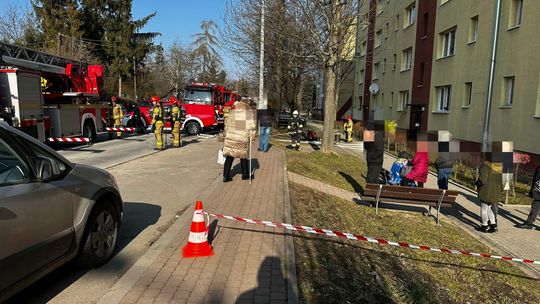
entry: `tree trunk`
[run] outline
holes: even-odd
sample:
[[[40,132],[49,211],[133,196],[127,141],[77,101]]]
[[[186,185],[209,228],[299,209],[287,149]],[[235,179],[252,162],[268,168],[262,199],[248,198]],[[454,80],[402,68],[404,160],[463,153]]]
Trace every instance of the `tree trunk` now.
[[[324,87],[325,85],[324,102],[325,113],[323,126],[322,151],[324,153],[328,153],[333,152],[334,148],[334,126],[336,118],[336,107],[335,98],[336,80],[336,76],[333,69],[333,63],[335,63],[335,60],[331,60],[325,67],[325,76]],[[335,59],[335,54],[331,56]]]

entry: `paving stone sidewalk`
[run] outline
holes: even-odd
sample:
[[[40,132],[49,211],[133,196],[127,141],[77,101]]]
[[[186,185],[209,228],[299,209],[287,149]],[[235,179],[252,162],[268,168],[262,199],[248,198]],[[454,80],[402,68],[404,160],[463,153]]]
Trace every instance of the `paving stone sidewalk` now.
[[[181,227],[176,236],[155,260],[122,299],[122,303],[297,303],[294,251],[291,256],[292,241],[288,235],[279,230],[268,227],[220,219],[210,218],[210,226],[214,228],[212,244],[214,248],[215,255],[211,257],[188,259],[182,258],[181,248],[186,244],[189,232],[190,221]],[[267,153],[254,152],[253,166],[256,170],[253,182],[241,180],[239,160],[233,165],[234,181],[224,184],[219,176],[207,192],[201,195],[205,211],[222,214],[274,221],[290,221],[290,212],[283,154],[279,149],[272,149]],[[192,210],[186,211],[192,215]]]
[[[524,206],[517,207],[507,206],[500,206],[498,219],[499,233],[487,234],[478,232],[473,228],[478,225],[480,218],[479,216],[480,208],[477,202],[476,193],[467,190],[454,185],[449,185],[450,190],[456,190],[461,193],[456,200],[458,204],[451,210],[443,209],[442,213],[444,217],[468,232],[473,236],[482,242],[500,253],[517,257],[540,260],[540,231],[534,230],[524,230],[513,227],[514,224],[523,222],[528,214],[530,207]],[[359,198],[358,194],[329,185],[288,171],[289,181],[350,201],[354,201]],[[516,264],[523,268],[529,275],[540,278],[540,266],[536,265]],[[436,176],[430,174],[425,185],[426,188],[437,188],[437,183]],[[388,169],[390,168],[394,160],[392,156],[385,154],[384,167]],[[537,219],[537,225],[540,224]]]

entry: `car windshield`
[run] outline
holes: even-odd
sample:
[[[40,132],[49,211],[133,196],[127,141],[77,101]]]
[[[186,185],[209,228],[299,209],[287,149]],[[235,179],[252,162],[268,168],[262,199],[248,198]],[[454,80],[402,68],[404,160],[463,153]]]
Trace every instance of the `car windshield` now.
[[[206,104],[212,104],[212,95],[211,91],[203,91],[191,90],[187,90],[185,93],[185,100],[189,102],[189,103]]]

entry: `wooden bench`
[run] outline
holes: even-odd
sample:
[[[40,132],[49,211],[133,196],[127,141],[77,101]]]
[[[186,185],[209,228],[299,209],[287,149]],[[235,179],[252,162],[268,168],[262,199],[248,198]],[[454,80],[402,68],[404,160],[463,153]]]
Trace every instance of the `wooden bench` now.
[[[439,224],[439,215],[441,207],[452,207],[455,202],[458,195],[458,191],[452,190],[446,190],[422,188],[388,185],[372,184],[367,184],[361,199],[375,204],[377,214],[379,202],[416,205],[422,205],[429,206],[429,214],[431,214],[431,207],[435,208],[437,211],[437,217],[436,215],[437,224]]]

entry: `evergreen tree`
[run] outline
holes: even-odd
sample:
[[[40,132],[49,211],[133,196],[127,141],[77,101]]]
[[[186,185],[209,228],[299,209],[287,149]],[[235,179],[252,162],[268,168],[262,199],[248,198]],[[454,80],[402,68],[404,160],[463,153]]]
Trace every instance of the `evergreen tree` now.
[[[199,77],[202,79],[207,79],[213,76],[206,73],[211,70],[209,69],[214,69],[215,74],[217,74],[217,66],[222,64],[222,60],[219,54],[216,49],[218,44],[218,40],[215,34],[216,25],[213,21],[203,20],[200,26],[202,31],[194,35],[195,40],[192,44],[194,48],[195,54],[201,65],[201,73]]]

